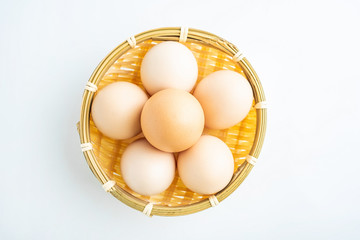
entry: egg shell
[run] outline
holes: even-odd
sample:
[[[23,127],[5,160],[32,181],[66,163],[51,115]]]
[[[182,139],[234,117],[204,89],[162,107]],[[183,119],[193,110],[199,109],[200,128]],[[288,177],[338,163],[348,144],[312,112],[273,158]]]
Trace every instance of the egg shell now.
[[[234,160],[231,151],[223,141],[216,137],[208,135],[203,135],[196,144],[187,150],[180,153],[179,152],[177,164],[180,177],[186,187],[195,192],[201,194],[215,194],[227,186],[231,179],[234,171]]]
[[[159,44],[150,49],[144,57],[141,66],[141,79],[144,86],[148,93],[152,95],[161,90],[169,88],[174,88],[187,91],[191,91],[196,82],[198,74],[198,68],[196,60],[193,54],[187,47],[182,44],[177,42],[167,41]]]
[[[126,148],[122,156],[121,163],[121,174],[126,184],[134,191],[142,195],[149,196],[158,194],[166,190],[171,184],[175,176],[175,170],[176,166],[175,159],[173,154],[164,152],[157,149],[152,146],[143,138],[132,143]]]
[[[92,117],[96,127],[105,135],[114,139],[127,139],[133,137],[141,132],[140,119],[142,109],[148,98],[147,94],[140,88],[134,84],[127,82],[117,82],[109,85],[100,90],[93,100],[91,111]]]
[[[204,126],[204,114],[200,104],[193,95],[183,90],[173,89],[167,89],[156,93],[145,103],[141,116],[141,125],[143,133],[147,140],[155,147],[163,151],[170,152],[177,152],[185,150],[195,144],[202,134]]]
[[[224,129],[232,127],[244,119],[247,115],[251,108],[253,100],[253,94],[252,89],[248,81],[240,74],[236,72],[228,70],[221,70],[210,74],[203,79],[197,86],[194,92],[194,96],[198,99],[204,111],[205,117],[205,126],[212,129]]]

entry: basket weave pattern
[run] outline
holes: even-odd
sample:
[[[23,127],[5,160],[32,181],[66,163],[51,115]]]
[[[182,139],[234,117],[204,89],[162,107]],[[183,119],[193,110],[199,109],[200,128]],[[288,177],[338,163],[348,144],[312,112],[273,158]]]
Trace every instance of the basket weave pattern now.
[[[213,198],[220,203],[239,186],[249,173],[260,153],[266,130],[266,107],[263,107],[266,102],[261,84],[254,70],[248,61],[235,46],[220,37],[204,31],[193,29],[186,30],[186,38],[181,37],[182,29],[174,27],[150,30],[131,37],[128,41],[121,44],[116,48],[101,62],[92,75],[88,83],[92,88],[86,87],[83,96],[80,120],[78,128],[83,149],[84,155],[91,170],[101,183],[108,187],[104,188],[121,201],[133,208],[150,215],[174,216],[188,214],[200,211],[213,206]],[[193,53],[197,60],[199,71],[198,82],[211,73],[218,70],[227,69],[238,72],[247,78],[253,90],[254,96],[254,104],[247,117],[240,123],[227,130],[215,130],[205,129],[204,133],[216,136],[223,140],[231,150],[235,161],[234,175],[228,186],[214,196],[211,197],[194,193],[185,187],[177,174],[171,186],[164,192],[158,195],[149,197],[142,196],[134,192],[126,186],[121,176],[120,163],[122,154],[129,143],[143,136],[142,134],[127,140],[117,141],[102,135],[95,126],[91,118],[91,103],[97,92],[107,85],[117,81],[126,81],[134,83],[143,89],[140,77],[140,65],[144,56],[149,49],[162,41],[179,41],[179,39],[186,40],[185,44]],[[245,161],[246,156],[255,161]],[[110,181],[115,181],[115,185]]]
[[[105,171],[109,178],[115,180],[118,186],[140,199],[162,205],[171,206],[181,206],[198,202],[209,197],[209,196],[195,193],[186,188],[177,174],[172,184],[167,190],[160,194],[151,197],[139,195],[127,187],[121,176],[120,163],[122,154],[129,143],[142,136],[138,136],[129,140],[114,140],[105,136],[99,132],[91,119],[90,124],[90,133],[95,155],[99,163]],[[249,154],[254,139],[256,127],[256,112],[253,107],[248,116],[240,123],[230,129],[222,130],[215,130],[205,129],[205,133],[213,135],[223,140],[231,150],[233,154],[235,162],[235,171],[245,161],[245,157]],[[98,88],[100,90],[107,85],[119,81],[127,81],[135,84],[143,88],[140,77],[140,65],[144,56],[149,49],[160,42],[148,40],[135,47],[119,58],[110,68],[106,73],[100,82]],[[215,71],[225,69],[236,71],[242,74],[246,77],[239,65],[232,61],[231,57],[214,48],[195,43],[186,43],[185,45],[193,52],[197,60],[199,71],[198,82],[209,74]]]

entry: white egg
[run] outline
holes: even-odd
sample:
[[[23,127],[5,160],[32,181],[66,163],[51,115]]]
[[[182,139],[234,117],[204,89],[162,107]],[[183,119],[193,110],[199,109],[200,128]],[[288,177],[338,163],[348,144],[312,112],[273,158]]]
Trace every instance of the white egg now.
[[[221,70],[210,74],[203,79],[201,81],[197,86],[194,92],[194,95],[200,103],[204,111],[205,117],[205,126],[212,129],[225,129],[234,126],[245,118],[251,108],[253,100],[253,94],[252,89],[247,79],[240,74],[236,72],[228,70]]]
[[[144,86],[148,93],[152,95],[161,90],[168,88],[174,88],[187,91],[191,91],[196,82],[198,74],[198,68],[196,60],[193,54],[187,47],[182,44],[177,42],[168,41],[159,44],[150,49],[145,56],[141,64],[141,79]]]
[[[134,84],[127,82],[116,82],[104,87],[95,97],[92,104],[91,114],[96,127],[105,135],[114,139],[127,139],[135,136],[141,132],[140,119],[141,112],[144,105],[148,98],[147,94],[140,88]]]
[[[234,162],[232,154],[230,150],[225,143],[216,137],[208,135],[203,135],[195,145],[179,154],[177,164],[180,177],[186,187],[195,192],[201,194],[215,194],[224,188],[231,180],[234,170]]]
[[[126,184],[134,191],[142,195],[149,196],[158,194],[166,190],[171,184],[175,176],[175,171],[176,165],[174,155],[171,153],[163,152],[155,148],[148,143],[146,139],[140,139],[130,144],[125,150],[122,156],[121,163],[121,174]]]

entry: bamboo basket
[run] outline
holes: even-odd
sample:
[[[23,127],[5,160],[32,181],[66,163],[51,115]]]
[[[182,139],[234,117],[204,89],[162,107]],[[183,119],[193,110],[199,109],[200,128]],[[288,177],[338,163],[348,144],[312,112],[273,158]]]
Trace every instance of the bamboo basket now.
[[[249,62],[235,46],[227,41],[213,34],[200,30],[189,28],[170,27],[150,30],[131,37],[117,47],[100,63],[91,76],[85,88],[82,101],[80,121],[78,127],[81,143],[81,147],[89,167],[100,182],[105,190],[124,203],[133,208],[143,212],[147,215],[175,216],[194,213],[216,205],[232,193],[243,181],[252,169],[260,153],[266,131],[266,105],[264,93],[258,77]],[[128,144],[143,136],[140,135],[128,140],[114,140],[102,135],[94,125],[90,113],[92,101],[97,92],[107,85],[117,81],[127,81],[136,84],[144,90],[140,78],[140,65],[143,57],[149,49],[162,41],[180,41],[192,51],[197,60],[199,71],[198,82],[212,72],[223,69],[228,69],[241,73],[250,82],[254,95],[254,103],[247,117],[237,125],[225,130],[215,130],[205,129],[204,133],[216,136],[223,140],[233,153],[235,164],[234,174],[232,179],[225,189],[212,196],[197,194],[191,191],[184,186],[177,173],[171,186],[164,192],[155,196],[148,197],[139,195],[128,188],[121,177],[120,162],[122,154]]]

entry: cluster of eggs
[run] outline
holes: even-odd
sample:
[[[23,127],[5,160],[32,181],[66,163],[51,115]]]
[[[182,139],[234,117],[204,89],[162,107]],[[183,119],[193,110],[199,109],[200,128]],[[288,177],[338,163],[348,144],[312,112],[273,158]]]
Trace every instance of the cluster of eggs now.
[[[92,105],[91,114],[96,127],[105,135],[111,138],[119,140],[131,138],[142,132],[144,137],[130,143],[123,153],[120,164],[122,177],[127,185],[134,191],[142,195],[149,196],[158,194],[166,190],[171,184],[175,176],[176,166],[182,181],[191,191],[202,194],[213,194],[223,189],[231,180],[234,169],[234,161],[231,151],[223,141],[216,137],[208,135],[203,135],[204,128],[217,129],[225,129],[237,124],[245,118],[251,107],[253,100],[253,95],[251,87],[246,79],[239,73],[228,70],[217,71],[207,76],[195,87],[198,76],[198,66],[195,57],[187,47],[180,43],[168,41],[159,44],[150,49],[145,56],[141,64],[141,80],[146,92],[136,85],[128,82],[117,82],[104,87],[95,97]],[[178,153],[176,160],[174,153]]]

